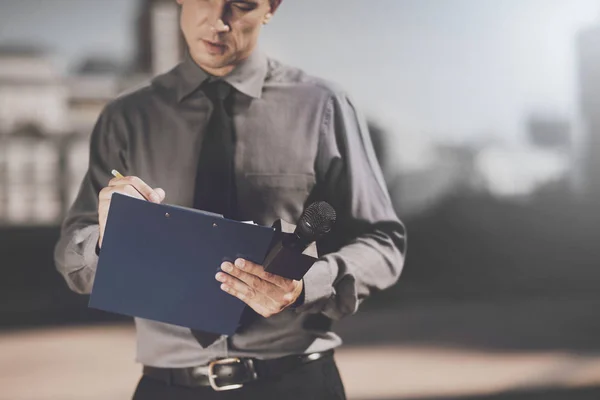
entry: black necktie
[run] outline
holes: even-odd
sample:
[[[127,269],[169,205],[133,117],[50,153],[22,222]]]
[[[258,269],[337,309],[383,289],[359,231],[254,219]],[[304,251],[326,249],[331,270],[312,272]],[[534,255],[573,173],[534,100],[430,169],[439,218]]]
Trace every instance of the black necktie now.
[[[227,110],[228,102],[228,97],[231,87],[225,82],[217,80],[203,84],[202,90],[211,101],[213,108],[210,118],[204,133],[197,169],[193,207],[199,209],[224,215],[227,218],[235,218],[236,212],[236,199],[234,165],[234,159],[235,139],[232,120]],[[202,331],[192,330],[192,333],[198,342],[205,348],[214,343],[221,335]]]
[[[223,81],[214,81],[203,85],[202,89],[213,105],[213,109],[208,123],[205,132],[200,153],[197,171],[193,207],[199,209],[224,215],[227,218],[235,218],[236,210],[234,163],[235,138],[232,120],[227,110],[228,95],[231,90],[230,85]]]

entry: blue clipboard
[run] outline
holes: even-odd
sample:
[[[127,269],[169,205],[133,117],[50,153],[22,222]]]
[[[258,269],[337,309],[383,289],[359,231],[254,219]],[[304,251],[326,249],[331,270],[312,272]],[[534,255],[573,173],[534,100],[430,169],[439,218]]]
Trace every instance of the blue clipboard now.
[[[218,215],[184,207],[153,203],[120,194],[113,194],[89,306],[100,310],[158,321],[213,333],[232,335],[238,327],[242,313],[246,305],[238,299],[222,291],[215,276],[223,260],[234,261],[238,256],[262,265],[274,235],[274,228],[248,224],[223,218]]]

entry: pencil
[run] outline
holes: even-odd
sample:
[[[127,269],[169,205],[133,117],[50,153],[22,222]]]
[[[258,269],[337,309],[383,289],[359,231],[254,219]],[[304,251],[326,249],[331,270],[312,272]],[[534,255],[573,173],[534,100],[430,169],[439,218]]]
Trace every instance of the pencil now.
[[[124,178],[124,176],[119,172],[115,169],[114,168],[111,172],[111,174],[117,178]],[[134,185],[133,187],[144,199],[149,200],[151,200],[145,197]]]

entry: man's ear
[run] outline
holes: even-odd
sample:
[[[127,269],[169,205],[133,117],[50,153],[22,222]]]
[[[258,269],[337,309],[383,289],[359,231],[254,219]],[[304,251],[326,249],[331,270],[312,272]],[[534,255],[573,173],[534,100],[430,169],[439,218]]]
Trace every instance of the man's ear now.
[[[266,14],[263,21],[264,26],[265,25],[269,23],[273,16],[273,14],[274,13],[270,12]]]
[[[181,6],[182,5],[183,5],[184,0],[176,0],[177,4]]]

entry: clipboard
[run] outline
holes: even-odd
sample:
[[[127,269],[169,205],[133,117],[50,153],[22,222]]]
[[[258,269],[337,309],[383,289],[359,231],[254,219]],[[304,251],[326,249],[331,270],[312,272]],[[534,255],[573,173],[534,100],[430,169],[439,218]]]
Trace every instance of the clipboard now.
[[[261,264],[266,256],[275,234],[276,228],[259,226],[226,219],[219,215],[184,207],[154,203],[115,193],[112,198],[101,251],[89,304],[92,308],[166,323],[219,334],[233,335],[238,327],[245,305],[242,301],[222,291],[215,277],[223,261],[233,261],[239,257]]]

